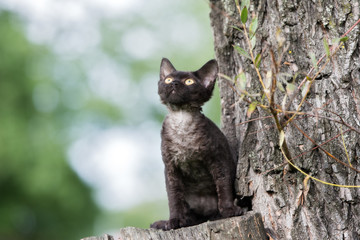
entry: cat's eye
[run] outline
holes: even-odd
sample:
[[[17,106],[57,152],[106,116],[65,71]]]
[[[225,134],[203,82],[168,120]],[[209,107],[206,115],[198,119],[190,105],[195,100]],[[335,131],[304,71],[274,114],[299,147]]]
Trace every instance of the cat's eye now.
[[[170,84],[173,80],[172,78],[166,78],[165,81],[166,84]]]
[[[186,85],[191,85],[195,83],[196,82],[192,79],[187,79],[185,82]]]

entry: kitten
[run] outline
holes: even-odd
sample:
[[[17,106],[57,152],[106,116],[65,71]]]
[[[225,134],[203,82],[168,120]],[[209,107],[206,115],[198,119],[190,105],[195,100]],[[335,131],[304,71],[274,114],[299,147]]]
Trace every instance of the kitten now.
[[[166,221],[158,221],[152,224],[152,228],[167,230],[194,225],[210,220],[229,217],[243,214],[243,209],[234,205],[234,186],[236,166],[235,161],[226,138],[216,125],[201,113],[201,106],[211,98],[218,71],[216,60],[211,60],[198,70],[194,72],[177,71],[168,59],[162,58],[160,70],[160,79],[158,83],[158,90],[162,103],[168,107],[169,112],[164,121],[161,134],[162,140],[161,147],[163,161],[165,165],[165,174],[170,214],[170,219]]]

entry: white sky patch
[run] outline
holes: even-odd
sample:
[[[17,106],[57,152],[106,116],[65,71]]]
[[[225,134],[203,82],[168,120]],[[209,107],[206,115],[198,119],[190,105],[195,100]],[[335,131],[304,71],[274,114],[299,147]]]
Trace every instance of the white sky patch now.
[[[144,28],[137,28],[130,31],[126,32],[122,39],[123,48],[128,54],[134,58],[139,59],[144,59],[148,58],[156,52],[159,48],[158,42],[156,40],[154,35],[151,31],[151,30]]]
[[[172,19],[171,24],[173,26],[169,26],[169,29],[176,29],[176,31],[169,32],[169,36],[166,36],[173,45],[177,46],[181,46],[185,49],[196,51],[197,48],[200,47],[202,35],[204,35],[204,30],[200,27],[198,22],[192,17],[187,15],[183,15],[179,14]]]
[[[26,0],[2,0],[2,5],[7,8],[13,11],[20,12],[22,15],[27,16],[32,19],[44,17],[48,16],[52,16],[52,18],[60,18],[66,17],[67,20],[75,20],[80,18],[84,16],[84,10],[90,9],[95,9],[99,12],[106,12],[107,16],[113,17],[120,13],[126,12],[130,10],[134,9],[139,6],[141,1],[137,0],[109,0],[105,1],[101,0],[43,0],[30,1]]]
[[[140,0],[109,0],[105,1],[101,0],[80,0],[76,1],[64,0],[38,0],[34,1],[22,0],[3,0],[0,5],[2,7],[18,13],[27,21],[27,34],[29,39],[37,43],[46,44],[50,44],[57,40],[58,31],[62,29],[65,30],[76,28],[79,39],[87,39],[83,43],[90,41],[97,42],[97,36],[91,28],[95,26],[97,21],[101,18],[109,18],[118,16],[133,10],[140,5]],[[70,44],[69,48],[75,50],[79,47],[84,48],[87,46],[80,46],[73,37],[77,35],[73,33],[66,42]],[[78,35],[84,35],[81,37]]]
[[[94,51],[99,46],[101,39],[100,33],[97,28],[97,24],[93,24],[89,25],[80,24],[76,26],[72,26],[72,28],[68,28],[66,32],[61,33],[57,33],[53,40],[53,48],[55,52],[59,55],[70,57],[77,57],[85,54],[90,51]],[[41,36],[41,33],[38,32],[35,36]],[[36,29],[36,31],[40,31],[40,29]]]
[[[85,5],[87,5],[92,8],[96,9],[105,13],[109,17],[115,17],[122,13],[131,11],[137,8],[142,5],[142,1],[140,0],[109,0],[105,1],[101,0],[82,0],[78,1],[81,2]]]
[[[117,104],[121,105],[122,102],[126,101],[131,99],[131,95],[129,94],[131,83],[130,75],[127,70],[123,67],[110,60],[104,56],[97,62],[95,62],[93,66],[89,69],[88,74],[88,78],[90,87],[94,93],[105,99]]]

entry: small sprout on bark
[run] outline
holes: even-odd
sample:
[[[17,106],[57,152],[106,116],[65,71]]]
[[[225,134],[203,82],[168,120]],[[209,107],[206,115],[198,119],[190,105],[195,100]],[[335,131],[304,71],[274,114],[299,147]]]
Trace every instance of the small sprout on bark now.
[[[256,44],[256,36],[255,35],[251,38],[250,43],[251,41],[251,49],[253,50],[255,48]]]
[[[220,73],[218,73],[218,76],[227,80],[233,83],[234,83],[234,80],[230,77],[224,74]]]
[[[259,68],[261,61],[261,54],[257,54],[256,58],[255,59],[255,64],[256,68]]]
[[[329,59],[330,57],[330,49],[327,41],[326,38],[323,38],[323,44],[325,49],[326,55]]]
[[[243,30],[236,26],[232,25],[231,27],[243,33]]]
[[[253,17],[255,18],[252,18],[252,20],[249,26],[250,38],[253,38],[255,35],[258,25],[258,21],[257,17]]]
[[[294,84],[290,83],[288,83],[286,87],[286,91],[288,95],[291,95],[294,91],[296,87]]]
[[[233,47],[237,50],[239,54],[251,60],[251,58],[248,52],[242,48],[236,45],[233,45]]]
[[[309,86],[311,82],[310,81],[306,81],[306,82],[302,87],[302,91],[301,92],[303,98],[306,94],[307,94]]]
[[[276,84],[277,88],[282,92],[285,92],[285,90],[281,82],[279,81],[277,81]]]
[[[241,90],[245,90],[246,86],[246,76],[244,72],[243,71],[242,69],[238,75],[237,75],[236,79],[236,83],[239,83],[237,84],[239,89]],[[237,81],[238,80],[240,81]]]
[[[247,117],[250,118],[252,113],[253,113],[256,108],[257,104],[256,102],[251,102],[251,104],[249,106],[247,113]]]

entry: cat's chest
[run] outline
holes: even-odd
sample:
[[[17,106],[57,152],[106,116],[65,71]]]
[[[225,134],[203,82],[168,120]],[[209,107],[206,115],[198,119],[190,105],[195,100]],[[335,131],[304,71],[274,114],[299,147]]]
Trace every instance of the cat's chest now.
[[[168,115],[164,123],[164,130],[163,141],[165,141],[167,151],[172,155],[172,158],[176,163],[189,161],[200,160],[199,157],[201,154],[201,146],[204,146],[203,141],[204,137],[199,122],[201,122],[198,116],[191,113],[179,111],[180,112],[175,112]]]
[[[173,165],[177,167],[187,179],[186,181],[190,184],[193,182],[197,183],[199,182],[209,182],[210,176],[206,166],[210,158],[209,157],[213,144],[208,123],[208,121],[205,116],[200,113],[191,113],[178,111],[178,112],[172,113],[167,116],[164,123],[162,137],[162,143],[163,159],[166,165]]]
[[[188,134],[193,135],[197,133],[196,130],[197,120],[195,116],[191,113],[184,111],[178,111],[172,113],[168,115],[166,120],[166,125],[167,131],[172,133],[174,135],[174,140],[179,137],[188,136]]]

